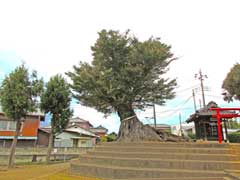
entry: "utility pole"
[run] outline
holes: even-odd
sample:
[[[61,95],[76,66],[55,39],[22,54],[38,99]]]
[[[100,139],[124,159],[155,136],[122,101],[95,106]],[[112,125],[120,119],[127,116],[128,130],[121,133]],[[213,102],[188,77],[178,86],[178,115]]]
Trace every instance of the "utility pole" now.
[[[206,105],[205,100],[204,89],[203,82],[204,78],[207,78],[207,75],[203,75],[201,71],[201,68],[199,71],[199,74],[195,74],[195,78],[198,78],[200,81],[202,94],[203,106],[204,108]]]
[[[179,117],[180,129],[180,133],[182,137],[183,135],[182,126],[181,117],[181,113],[179,113]]]
[[[193,88],[192,93],[194,104],[194,108],[196,113],[196,102],[194,89]]]
[[[154,122],[154,126],[156,130],[156,115],[155,104],[153,104],[153,112]]]

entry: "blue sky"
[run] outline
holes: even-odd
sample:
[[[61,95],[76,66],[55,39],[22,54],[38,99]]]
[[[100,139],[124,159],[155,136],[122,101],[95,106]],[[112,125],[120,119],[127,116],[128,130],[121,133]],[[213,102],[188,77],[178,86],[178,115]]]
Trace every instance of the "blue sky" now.
[[[94,44],[97,38],[97,32],[103,29],[115,29],[123,32],[128,29],[141,40],[145,40],[152,36],[156,37],[160,37],[163,42],[171,45],[174,56],[180,58],[171,64],[167,76],[171,78],[177,78],[179,88],[176,89],[177,95],[175,99],[167,102],[165,106],[156,106],[157,118],[158,123],[174,124],[178,122],[179,112],[184,120],[193,112],[193,100],[188,98],[192,95],[192,89],[196,89],[196,99],[198,106],[201,95],[199,88],[200,82],[193,77],[201,68],[203,73],[209,76],[204,81],[204,86],[208,87],[206,93],[206,103],[212,100],[223,106],[238,106],[239,102],[229,104],[223,101],[221,96],[222,90],[221,88],[222,82],[232,66],[240,60],[240,26],[238,22],[240,15],[239,7],[240,3],[238,0],[198,0],[194,1],[190,0],[170,0],[166,1],[156,0],[115,0],[117,1],[107,0],[102,1],[94,0],[82,1],[74,0],[70,1],[66,0],[38,0],[34,1],[30,0],[10,0],[8,1],[0,1],[0,79],[12,70],[23,61],[31,70],[34,69],[47,81],[49,77],[58,73],[64,74],[64,72],[71,70],[73,65],[77,65],[79,61],[91,62],[92,58],[90,46]],[[105,119],[102,114],[92,109],[73,104],[75,112],[74,116],[79,116],[89,121],[96,126],[101,124],[107,127],[110,131],[117,131],[119,126],[119,120],[117,116],[113,115]],[[152,109],[150,108],[143,112],[138,112],[139,119],[146,123],[154,121],[151,119],[147,119],[144,117],[152,117]]]
[[[10,72],[16,67],[16,63],[19,64],[20,60],[20,59],[13,50],[0,50],[0,79],[4,78],[4,75],[9,73]]]

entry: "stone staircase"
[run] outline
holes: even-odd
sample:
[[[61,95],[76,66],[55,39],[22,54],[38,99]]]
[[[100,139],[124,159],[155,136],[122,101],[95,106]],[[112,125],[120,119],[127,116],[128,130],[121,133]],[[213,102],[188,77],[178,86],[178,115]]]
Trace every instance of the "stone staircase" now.
[[[85,154],[81,155],[79,160],[75,160],[71,162],[71,171],[75,174],[79,174],[83,176],[96,177],[104,179],[140,180],[175,180],[179,179],[184,180],[233,180],[238,178],[235,174],[240,173],[240,146],[232,146],[227,144],[207,143],[179,143],[157,142],[133,143],[118,143],[114,142],[112,143],[103,143]]]

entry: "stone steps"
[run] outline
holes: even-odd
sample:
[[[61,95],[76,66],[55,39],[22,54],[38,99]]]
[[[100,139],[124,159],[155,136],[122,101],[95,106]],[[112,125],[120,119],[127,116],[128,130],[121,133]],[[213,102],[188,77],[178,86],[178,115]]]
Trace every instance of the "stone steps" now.
[[[228,180],[230,179],[219,177],[189,177],[191,178],[187,177],[183,177],[183,178],[180,179],[183,180]],[[164,177],[166,178],[140,178],[134,179],[136,178],[132,179],[134,178],[130,179],[123,179],[126,180],[179,180],[179,178],[168,178]],[[121,179],[113,179],[116,180],[123,180]],[[108,180],[114,180],[112,179],[105,179]]]
[[[179,161],[179,160],[162,159],[130,158],[109,157],[99,156],[82,155],[79,162],[86,164],[86,163],[90,164],[94,164],[95,163],[100,165],[115,166],[126,167],[130,167],[145,168],[143,167],[154,168],[175,169],[179,169],[198,170],[222,170],[226,169],[233,170],[239,167],[240,167],[240,162],[228,161],[211,161],[189,160],[183,160]]]
[[[229,146],[229,144],[224,144],[226,143],[221,144],[217,143],[186,143],[180,142],[176,143],[170,142],[148,142],[130,143],[123,143],[115,142],[107,143],[109,142],[104,142],[99,145],[100,146],[104,146],[104,147],[108,146],[113,147],[117,146],[118,147],[124,146],[131,147],[143,147],[141,146],[147,147],[145,146],[154,147],[163,147],[161,146],[168,147],[179,147],[196,148],[228,148]],[[237,144],[236,146],[238,146]],[[239,146],[240,148],[240,145]]]
[[[85,154],[80,155],[80,159],[71,162],[71,171],[76,174],[79,174],[83,176],[97,177],[112,180],[112,179],[131,180],[164,180],[162,179],[171,180],[183,179],[190,180],[234,180],[233,176],[228,175],[225,170],[240,171],[240,155],[238,154],[240,146],[235,146],[233,148],[227,144],[219,145],[221,144],[201,143],[163,143],[149,142],[145,143],[103,143]]]
[[[105,146],[100,146],[95,149],[99,151],[103,151],[122,152],[145,152],[154,153],[158,152],[167,153],[195,153],[200,154],[198,153],[205,154],[230,154],[231,152],[231,150],[227,148],[194,148],[180,147],[176,148],[160,146],[158,147],[133,147],[121,146],[117,147]]]
[[[99,151],[96,148],[94,151],[90,151],[89,150],[88,155],[95,156],[115,157],[143,158],[149,159],[168,159],[187,160],[203,160],[222,161],[240,161],[240,156],[236,155],[222,154],[200,154],[196,155],[196,153],[179,153],[159,152],[150,152],[152,153],[146,152],[127,152]]]
[[[95,164],[86,164],[77,162],[73,162],[72,164],[71,162],[71,171],[76,174],[92,177],[109,178],[120,179],[137,178],[141,178],[145,179],[149,177],[154,178],[178,178],[180,179],[188,177],[188,178],[199,177],[216,177],[214,178],[224,177],[225,173],[222,171],[211,171],[189,170],[175,169],[143,168],[126,167],[116,166],[110,166]]]

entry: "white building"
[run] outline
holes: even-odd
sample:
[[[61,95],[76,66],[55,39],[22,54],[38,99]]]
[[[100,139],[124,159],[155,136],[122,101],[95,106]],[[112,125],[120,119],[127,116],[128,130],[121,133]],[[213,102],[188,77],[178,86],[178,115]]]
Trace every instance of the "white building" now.
[[[194,123],[183,123],[180,125],[181,124],[172,125],[171,128],[171,133],[176,135],[180,136],[182,135],[181,133],[181,129],[182,131],[182,132],[186,137],[188,134],[189,133],[195,134],[195,128]]]

